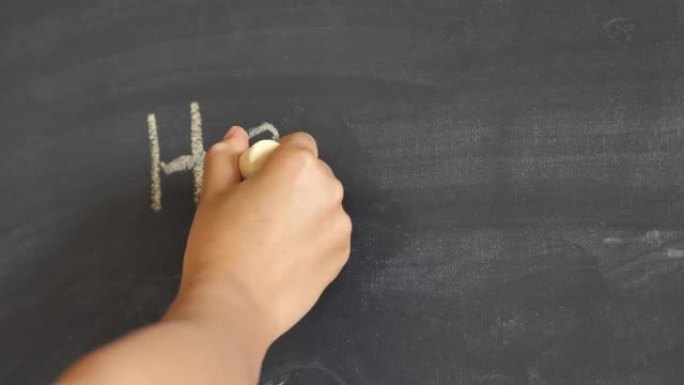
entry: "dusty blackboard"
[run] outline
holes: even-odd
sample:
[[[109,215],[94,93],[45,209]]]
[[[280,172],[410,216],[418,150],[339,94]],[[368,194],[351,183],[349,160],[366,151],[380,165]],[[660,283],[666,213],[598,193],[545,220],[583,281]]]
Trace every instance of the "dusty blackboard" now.
[[[283,133],[304,129],[317,135],[323,155],[347,185],[346,204],[356,223],[352,261],[311,314],[273,347],[264,365],[263,385],[518,384],[656,385],[684,383],[684,4],[677,0],[466,0],[240,1],[194,0],[49,1],[7,0],[0,7],[0,384],[46,384],[76,356],[132,328],[156,320],[172,298],[179,278],[182,250],[193,210],[193,173],[162,175],[162,210],[150,210],[150,156],[147,115],[154,113],[163,162],[191,152],[191,104],[200,112],[205,147],[218,139],[229,125],[271,122]]]

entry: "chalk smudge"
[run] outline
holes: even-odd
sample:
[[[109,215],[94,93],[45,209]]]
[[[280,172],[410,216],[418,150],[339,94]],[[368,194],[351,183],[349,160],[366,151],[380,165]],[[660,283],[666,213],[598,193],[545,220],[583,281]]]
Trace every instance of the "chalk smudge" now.
[[[675,259],[684,258],[684,250],[680,249],[669,248],[668,250],[667,248],[667,257],[673,259]]]
[[[623,44],[627,44],[631,43],[633,31],[635,30],[635,24],[633,20],[628,18],[618,17],[610,20],[603,25],[603,28],[608,37],[616,43]]]
[[[673,234],[669,233],[665,234],[658,230],[649,230],[645,235],[638,237],[629,237],[625,238],[615,237],[607,237],[603,239],[603,244],[609,246],[613,246],[629,244],[636,243],[642,243],[653,246],[661,246],[665,242],[670,239],[671,239]]]

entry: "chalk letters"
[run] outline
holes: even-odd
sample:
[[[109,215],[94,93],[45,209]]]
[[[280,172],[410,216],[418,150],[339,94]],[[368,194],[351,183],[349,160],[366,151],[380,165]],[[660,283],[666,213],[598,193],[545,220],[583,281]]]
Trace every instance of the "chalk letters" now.
[[[150,113],[147,118],[149,143],[151,156],[150,170],[151,184],[151,209],[157,212],[162,210],[162,193],[161,172],[168,175],[178,172],[192,170],[194,182],[194,201],[198,201],[202,189],[203,169],[203,163],[205,152],[203,142],[202,121],[198,102],[191,102],[190,107],[191,122],[190,133],[190,145],[191,153],[179,156],[167,163],[161,161],[161,155],[156,117],[154,113]],[[248,129],[249,138],[265,133],[270,133],[273,140],[279,140],[279,132],[272,124],[264,122],[258,126]]]

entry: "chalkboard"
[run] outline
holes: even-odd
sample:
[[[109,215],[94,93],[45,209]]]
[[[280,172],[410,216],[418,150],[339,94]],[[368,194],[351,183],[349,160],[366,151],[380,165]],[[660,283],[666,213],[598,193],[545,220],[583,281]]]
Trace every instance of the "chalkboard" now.
[[[322,154],[346,185],[345,204],[355,223],[351,261],[311,313],[271,348],[263,368],[262,385],[509,384],[663,385],[684,383],[684,2],[676,0],[299,0],[295,1],[143,0],[40,1],[5,0],[0,7],[0,174],[0,384],[46,384],[79,355],[136,327],[156,321],[173,298],[179,279],[183,248],[194,208],[192,168],[197,158],[234,123],[250,128],[269,121],[283,134],[303,129],[317,136]],[[158,210],[152,210],[154,165],[149,132],[155,124],[161,164],[181,157],[188,171],[159,172]],[[190,140],[193,126],[203,140]]]

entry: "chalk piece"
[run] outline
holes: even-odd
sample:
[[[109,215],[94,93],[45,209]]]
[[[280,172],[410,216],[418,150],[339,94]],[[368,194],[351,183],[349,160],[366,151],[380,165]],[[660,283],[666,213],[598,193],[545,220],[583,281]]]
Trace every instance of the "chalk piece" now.
[[[239,166],[242,176],[246,179],[252,176],[261,168],[263,164],[273,151],[278,148],[279,143],[273,140],[260,140],[252,145],[247,151],[240,156],[239,161]]]

